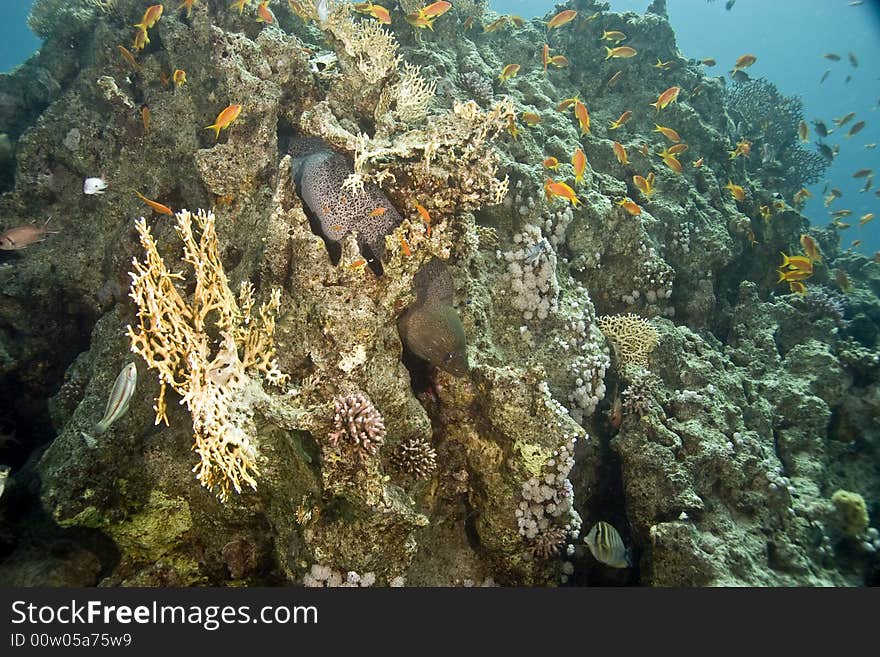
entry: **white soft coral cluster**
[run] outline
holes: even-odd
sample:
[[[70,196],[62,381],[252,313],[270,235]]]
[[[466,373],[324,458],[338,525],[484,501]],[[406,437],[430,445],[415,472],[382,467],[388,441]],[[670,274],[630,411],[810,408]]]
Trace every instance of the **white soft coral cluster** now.
[[[521,232],[513,235],[515,249],[502,253],[498,252],[498,256],[507,262],[505,277],[506,288],[509,292],[511,305],[522,314],[523,319],[528,320],[535,318],[542,320],[558,310],[559,286],[556,274],[557,258],[555,250],[549,241],[543,237],[540,227],[527,223]]]

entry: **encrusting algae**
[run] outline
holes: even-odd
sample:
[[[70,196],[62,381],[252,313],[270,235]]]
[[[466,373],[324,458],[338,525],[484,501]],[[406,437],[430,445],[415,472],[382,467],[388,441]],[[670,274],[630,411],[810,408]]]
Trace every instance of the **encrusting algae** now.
[[[36,0],[30,22],[46,42],[33,61],[0,80],[0,95],[16,105],[0,115],[3,303],[0,338],[13,418],[0,414],[0,462],[13,467],[1,505],[31,495],[60,528],[89,528],[114,544],[110,559],[63,533],[21,531],[31,513],[0,515],[0,580],[39,584],[35,563],[62,563],[53,581],[69,585],[330,584],[347,572],[375,584],[448,585],[490,580],[505,585],[862,585],[877,577],[870,499],[880,496],[875,425],[880,331],[877,262],[841,245],[842,224],[809,225],[805,190],[836,154],[831,144],[811,142],[801,107],[754,73],[769,56],[755,49],[720,78],[707,76],[711,51],[690,60],[678,50],[660,1],[645,15],[615,13],[594,2],[570,3],[534,20],[496,13],[481,1],[374,3],[310,0],[165,3],[118,0],[108,12],[92,3]],[[140,355],[138,385],[109,390],[131,351]],[[115,422],[90,449],[81,435]],[[97,564],[93,570],[67,567],[84,552]],[[840,148],[858,142],[860,110]],[[821,192],[839,213],[842,195],[834,188]],[[70,42],[85,50],[60,66]],[[166,537],[157,522],[167,515],[174,526]],[[874,213],[856,210],[865,231]]]

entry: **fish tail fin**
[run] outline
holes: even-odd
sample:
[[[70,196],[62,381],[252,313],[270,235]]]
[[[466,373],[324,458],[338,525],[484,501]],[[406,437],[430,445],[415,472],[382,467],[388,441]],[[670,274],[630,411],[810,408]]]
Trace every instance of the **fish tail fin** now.
[[[655,107],[658,113],[660,111],[659,102],[658,100],[657,102],[651,103],[648,105]]]
[[[790,262],[790,258],[784,252],[780,252],[783,258],[783,262],[781,266],[782,267],[786,267]]]
[[[606,53],[607,53],[605,58],[606,60],[612,57],[613,53],[613,51],[610,47],[606,46],[605,45]]]
[[[785,279],[785,274],[782,269],[779,269],[778,272],[779,277],[777,281],[777,284],[784,281]]]
[[[215,130],[215,138],[219,139],[220,127],[217,123],[209,126],[208,125],[205,129]]]
[[[89,448],[94,449],[97,445],[96,439],[86,432],[82,431],[81,435]]]

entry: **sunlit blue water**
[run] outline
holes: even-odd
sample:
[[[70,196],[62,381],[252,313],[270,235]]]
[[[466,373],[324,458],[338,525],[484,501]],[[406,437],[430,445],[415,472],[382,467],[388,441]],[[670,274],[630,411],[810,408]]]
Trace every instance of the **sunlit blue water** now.
[[[697,58],[714,57],[719,65],[706,74],[724,75],[740,55],[750,52],[758,56],[758,62],[747,71],[754,77],[766,77],[786,95],[797,95],[803,98],[807,122],[821,117],[831,129],[833,119],[855,110],[857,117],[825,141],[831,145],[839,144],[840,153],[821,182],[809,188],[815,194],[803,211],[813,224],[822,225],[829,223],[829,210],[851,209],[853,214],[846,220],[853,225],[842,233],[841,244],[845,249],[854,239],[864,240],[858,251],[868,254],[880,249],[880,200],[871,192],[859,193],[865,179],[852,179],[852,173],[863,168],[873,168],[880,184],[880,146],[875,150],[865,149],[865,144],[880,142],[880,1],[867,0],[860,6],[848,6],[849,0],[737,0],[730,11],[725,10],[724,0],[668,0],[669,17],[676,34],[679,49],[685,57]],[[491,5],[497,12],[518,14],[526,18],[544,15],[555,10],[556,3],[549,0],[492,0]],[[611,0],[611,10],[644,12],[651,0]],[[845,194],[828,209],[822,206],[822,191],[826,180]],[[843,135],[858,120],[866,120],[866,127],[857,135],[848,139]],[[862,228],[858,228],[858,217],[872,211],[879,217]],[[822,57],[827,51],[839,54],[843,59],[835,63]],[[847,60],[848,52],[853,52],[860,63],[854,69]],[[832,69],[828,79],[820,85],[819,80],[826,69]],[[811,140],[816,138],[811,124]],[[597,44],[597,57],[603,51]]]
[[[880,143],[880,1],[867,0],[860,6],[850,7],[847,0],[737,0],[731,11],[725,10],[724,0],[669,0],[669,13],[682,55],[695,58],[714,57],[719,66],[710,72],[721,76],[742,53],[756,53],[758,60],[748,73],[770,79],[785,94],[802,96],[808,121],[821,117],[831,128],[833,118],[855,111],[858,117],[827,140],[830,145],[840,145],[840,154],[828,170],[825,179],[810,189],[814,194],[804,212],[816,225],[827,224],[829,210],[822,206],[822,191],[826,181],[845,194],[830,209],[851,209],[853,227],[844,232],[841,242],[845,247],[854,239],[864,240],[859,250],[870,254],[880,248],[880,218],[860,229],[857,218],[870,211],[880,215],[880,200],[871,192],[859,193],[864,181],[851,178],[853,172],[866,167],[880,173],[880,150],[865,149],[865,144]],[[32,0],[1,0],[0,5],[0,70],[7,71],[22,62],[39,46],[39,40],[27,29],[26,18]],[[492,0],[491,5],[498,12],[518,14],[526,18],[543,15],[555,9],[553,0]],[[612,10],[644,12],[650,0],[611,0]],[[866,121],[866,129],[849,140],[843,134],[858,120]],[[843,58],[835,63],[821,57],[825,52],[835,52]],[[850,51],[859,59],[859,68],[853,68],[846,59]],[[818,83],[825,69],[832,69],[824,84]]]

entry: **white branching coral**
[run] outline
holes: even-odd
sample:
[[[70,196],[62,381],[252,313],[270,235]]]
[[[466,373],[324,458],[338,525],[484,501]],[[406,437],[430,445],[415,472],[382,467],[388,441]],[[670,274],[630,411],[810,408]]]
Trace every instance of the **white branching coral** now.
[[[255,375],[261,374],[269,383],[280,384],[287,378],[276,366],[274,345],[275,316],[280,306],[280,290],[275,289],[259,309],[259,318],[253,317],[254,299],[252,285],[242,283],[237,301],[229,286],[220,260],[213,213],[201,211],[194,215],[185,210],[176,215],[176,229],[184,247],[183,261],[191,266],[194,272],[195,285],[191,300],[186,300],[175,282],[185,280],[182,274],[169,272],[144,218],[134,223],[146,254],[143,262],[133,258],[130,295],[138,307],[138,326],[127,328],[132,351],[141,355],[149,367],[158,370],[160,391],[154,407],[157,423],[167,422],[165,393],[168,385],[180,394],[192,417],[196,453],[201,459],[193,469],[202,485],[215,492],[222,501],[227,500],[232,487],[240,494],[244,483],[256,489],[256,450],[251,441],[253,402],[265,394]],[[193,219],[200,233],[198,239],[193,230]]]
[[[370,20],[354,21],[349,14],[350,5],[343,4],[329,14],[327,19],[322,26],[341,42],[345,53],[356,62],[358,70],[369,84],[375,84],[387,78],[396,70],[401,58],[397,53],[399,45],[392,33],[382,28],[380,23]]]
[[[645,319],[631,313],[624,315],[612,315],[600,317],[598,321],[600,328],[613,347],[619,362],[623,365],[631,365],[646,366],[648,362],[648,357],[659,342],[659,336],[657,330]]]
[[[400,121],[411,124],[415,124],[425,118],[430,103],[434,98],[436,90],[436,81],[427,82],[421,74],[421,67],[405,62],[399,76],[399,80],[385,87],[380,96],[374,115],[377,121],[382,120],[392,111]]]

